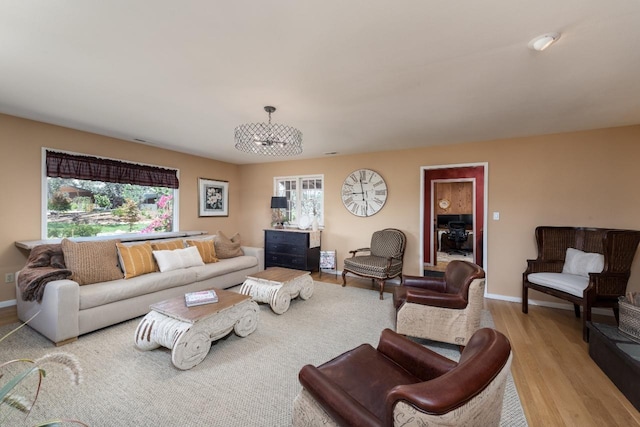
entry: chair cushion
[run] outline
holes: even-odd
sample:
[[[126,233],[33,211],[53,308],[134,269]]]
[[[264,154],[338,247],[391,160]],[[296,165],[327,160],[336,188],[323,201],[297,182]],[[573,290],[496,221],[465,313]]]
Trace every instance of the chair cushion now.
[[[332,360],[318,367],[323,374],[372,413],[379,419],[384,419],[385,399],[390,390],[401,384],[414,384],[422,381],[386,357],[368,344],[364,344],[339,356]],[[372,376],[375,371],[376,375]]]
[[[391,268],[387,271],[388,260],[386,258],[369,255],[365,256],[358,256],[350,258],[346,258],[344,261],[344,268],[353,273],[369,277],[381,278],[392,278],[402,273],[402,261],[394,259],[391,264]]]
[[[568,293],[582,299],[584,290],[586,289],[589,283],[589,278],[579,275],[563,273],[532,273],[527,276],[527,280],[531,283]]]

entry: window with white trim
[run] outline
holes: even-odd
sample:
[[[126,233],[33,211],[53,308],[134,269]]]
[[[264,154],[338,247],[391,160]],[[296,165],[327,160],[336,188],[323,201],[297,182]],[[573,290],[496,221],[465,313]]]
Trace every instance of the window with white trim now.
[[[302,176],[298,176],[278,177],[274,178],[274,196],[287,197],[288,205],[285,216],[285,220],[291,225],[298,225],[300,218],[306,216],[311,220],[315,217],[321,227],[324,223],[324,175],[306,175]]]
[[[178,230],[177,204],[178,184],[177,170],[79,154],[43,149],[43,225],[42,238],[82,237],[139,233],[169,232]]]

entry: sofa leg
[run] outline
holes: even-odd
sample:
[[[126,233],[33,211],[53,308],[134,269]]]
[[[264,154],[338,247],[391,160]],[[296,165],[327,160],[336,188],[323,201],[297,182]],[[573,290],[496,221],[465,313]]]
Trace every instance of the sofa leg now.
[[[58,347],[65,345],[78,340],[78,337],[74,337],[58,342],[55,343],[55,346]]]
[[[574,310],[575,316],[576,318],[580,318],[580,305],[576,304],[574,304]]]

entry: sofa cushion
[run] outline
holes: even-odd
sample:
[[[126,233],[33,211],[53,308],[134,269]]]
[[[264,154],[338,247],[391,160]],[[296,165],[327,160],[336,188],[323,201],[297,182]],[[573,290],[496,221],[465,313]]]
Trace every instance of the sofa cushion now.
[[[604,255],[597,253],[589,253],[573,248],[567,248],[562,273],[566,273],[588,277],[590,273],[601,273],[604,267]]]
[[[586,289],[589,283],[589,279],[585,276],[563,273],[532,273],[527,276],[527,280],[532,283],[554,289],[582,298],[584,290]]]
[[[161,272],[165,272],[180,269],[204,265],[204,263],[197,248],[195,246],[181,249],[152,251]]]
[[[214,238],[214,243],[216,254],[219,259],[224,259],[231,258],[244,255],[241,248],[240,236],[238,232],[230,238],[229,238],[220,231],[219,230]]]
[[[87,242],[73,242],[67,239],[63,239],[61,243],[62,250],[66,267],[72,272],[71,279],[81,285],[89,284],[120,279],[124,276],[118,265],[118,261],[116,245],[120,240],[114,240]]]
[[[254,267],[258,265],[258,259],[253,256],[241,256],[222,260],[216,263],[207,264],[203,266],[190,268],[189,271],[193,270],[197,276],[197,281],[201,281],[226,274]]]
[[[168,250],[173,250],[182,249],[185,247],[183,241],[180,239],[176,240],[172,240],[163,242],[153,242],[151,243],[153,251]]]
[[[152,247],[150,243],[146,242],[145,243],[132,245],[126,245],[119,243],[117,245],[120,264],[123,269],[125,279],[129,279],[140,275],[158,271],[158,269],[152,253]]]
[[[212,239],[206,240],[186,240],[185,242],[188,246],[197,248],[204,263],[211,263],[218,262],[219,260],[216,255],[214,243]]]
[[[80,310],[83,310],[152,293],[166,289],[182,286],[196,281],[196,273],[190,269],[182,269],[162,273],[160,272],[154,272],[127,279],[123,279],[107,282],[93,284],[89,286],[84,286],[80,287]]]

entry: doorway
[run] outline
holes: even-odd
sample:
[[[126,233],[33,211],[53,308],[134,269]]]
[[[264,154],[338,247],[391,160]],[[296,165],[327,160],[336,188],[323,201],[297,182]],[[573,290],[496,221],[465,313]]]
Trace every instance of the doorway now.
[[[463,259],[478,264],[486,270],[484,231],[486,227],[486,203],[487,191],[486,180],[488,164],[484,163],[476,164],[434,166],[421,168],[421,269],[425,275],[433,272],[444,271],[448,262],[453,259]],[[456,223],[456,228],[463,227],[466,238],[460,242],[449,238],[458,232],[450,232],[450,223]]]

